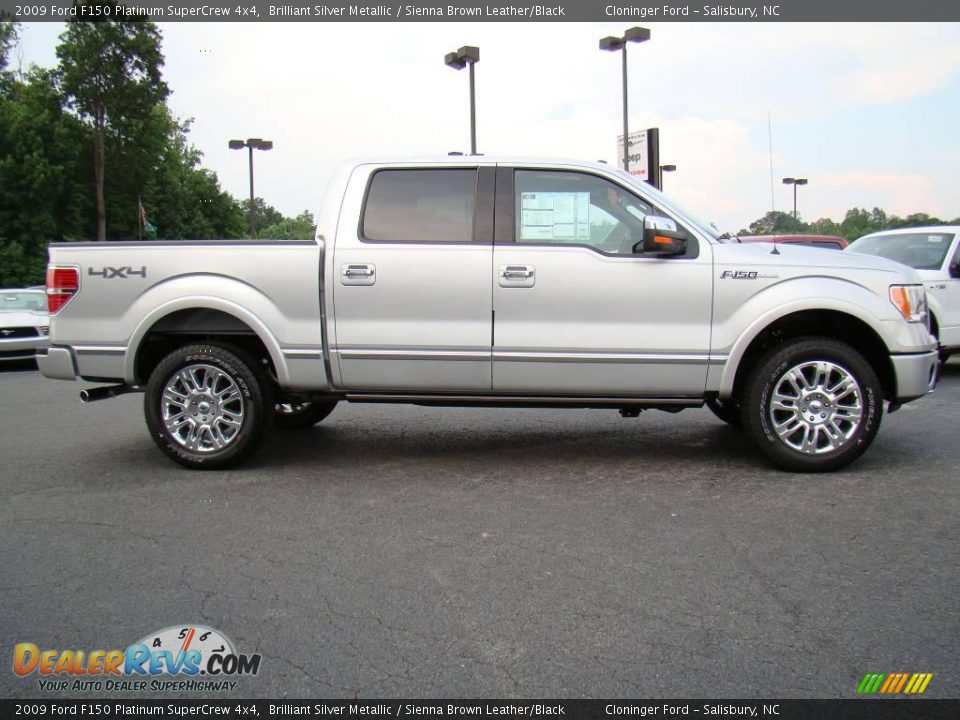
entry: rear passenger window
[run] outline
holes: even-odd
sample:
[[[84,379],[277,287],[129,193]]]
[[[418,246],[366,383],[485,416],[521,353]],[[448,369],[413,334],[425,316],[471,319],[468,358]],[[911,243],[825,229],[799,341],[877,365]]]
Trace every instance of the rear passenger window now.
[[[364,240],[386,242],[462,243],[472,241],[477,173],[476,169],[397,169],[379,171],[374,174],[368,190],[362,222],[362,235]]]

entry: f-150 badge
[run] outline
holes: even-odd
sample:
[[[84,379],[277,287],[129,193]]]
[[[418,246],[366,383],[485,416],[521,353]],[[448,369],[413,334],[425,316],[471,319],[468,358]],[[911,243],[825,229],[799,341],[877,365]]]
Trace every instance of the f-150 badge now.
[[[757,271],[731,270],[724,270],[721,274],[721,279],[753,280],[760,278],[770,278],[777,279],[779,276],[772,274],[761,274]]]
[[[91,267],[88,268],[88,276],[99,276],[105,279],[118,278],[125,279],[135,275],[145,279],[146,275],[146,267],[144,266],[137,270],[128,266],[124,266],[117,268],[108,266],[96,271]]]

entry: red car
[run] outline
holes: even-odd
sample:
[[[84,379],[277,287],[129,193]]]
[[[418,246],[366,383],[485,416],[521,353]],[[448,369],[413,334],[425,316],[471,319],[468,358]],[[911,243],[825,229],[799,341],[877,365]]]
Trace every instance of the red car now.
[[[739,241],[743,243],[764,242],[770,242],[778,244],[797,244],[821,248],[841,250],[848,246],[848,241],[842,237],[836,236],[820,235],[784,234],[777,235],[739,236]]]

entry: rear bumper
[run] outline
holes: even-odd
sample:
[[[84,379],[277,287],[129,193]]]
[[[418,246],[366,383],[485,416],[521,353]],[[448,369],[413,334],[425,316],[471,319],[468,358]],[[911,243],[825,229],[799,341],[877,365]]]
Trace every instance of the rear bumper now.
[[[75,359],[71,349],[63,347],[50,347],[37,351],[36,359],[38,368],[42,375],[49,378],[67,380],[77,380],[77,375]]]
[[[900,355],[891,355],[891,360],[896,380],[896,400],[901,403],[916,399],[932,391],[936,386],[939,376],[939,358],[936,350],[924,353]]]

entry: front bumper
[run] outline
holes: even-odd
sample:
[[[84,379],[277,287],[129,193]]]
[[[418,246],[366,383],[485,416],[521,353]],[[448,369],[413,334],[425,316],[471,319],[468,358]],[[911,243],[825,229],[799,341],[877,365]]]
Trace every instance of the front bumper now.
[[[939,378],[939,359],[938,354],[935,350],[924,353],[914,354],[890,355],[896,381],[896,401],[901,403],[916,399],[934,390]]]
[[[48,338],[45,336],[31,336],[10,339],[0,338],[0,361],[11,361],[29,359],[33,359],[38,351],[45,347],[48,343]]]
[[[73,353],[69,348],[61,347],[51,347],[37,351],[36,358],[38,368],[42,375],[48,378],[67,380],[77,380],[77,375],[75,359]]]

